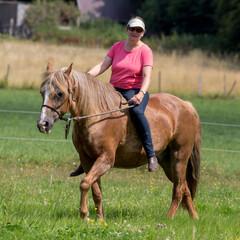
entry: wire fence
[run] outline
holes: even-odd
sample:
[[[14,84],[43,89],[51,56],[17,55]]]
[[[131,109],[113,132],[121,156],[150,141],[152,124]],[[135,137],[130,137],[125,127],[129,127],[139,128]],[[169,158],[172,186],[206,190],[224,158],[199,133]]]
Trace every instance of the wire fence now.
[[[4,137],[0,136],[0,140],[13,140],[26,141],[30,141],[49,142],[61,142],[66,143],[66,142],[70,143],[73,141],[69,140],[51,139],[42,139],[28,138],[10,137]],[[223,123],[207,122],[201,122],[201,125],[211,125],[216,126],[231,127],[240,128],[240,125],[236,124]],[[40,112],[29,111],[13,110],[6,110],[0,109],[0,112],[6,113],[10,113],[29,114],[40,114]],[[232,150],[222,149],[206,148],[202,148],[202,150],[207,151],[225,152],[232,153],[240,153],[240,150]]]

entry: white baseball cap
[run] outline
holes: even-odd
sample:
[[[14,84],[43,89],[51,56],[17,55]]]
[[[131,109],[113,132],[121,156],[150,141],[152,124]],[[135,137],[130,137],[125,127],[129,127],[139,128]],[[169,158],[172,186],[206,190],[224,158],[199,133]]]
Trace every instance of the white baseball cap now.
[[[133,18],[135,19],[131,19],[128,23],[127,26],[130,27],[141,27],[145,32],[145,25],[143,21],[137,18]]]

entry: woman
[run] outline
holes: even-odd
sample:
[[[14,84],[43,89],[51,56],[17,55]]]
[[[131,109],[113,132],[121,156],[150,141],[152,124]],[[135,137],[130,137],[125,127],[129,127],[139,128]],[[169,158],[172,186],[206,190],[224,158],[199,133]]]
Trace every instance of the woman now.
[[[145,25],[143,19],[139,17],[134,17],[128,22],[126,30],[129,39],[114,43],[107,55],[103,60],[103,61],[91,68],[88,73],[96,77],[106,71],[112,65],[112,72],[110,82],[115,88],[116,90],[120,92],[127,101],[131,100],[136,106],[130,109],[130,113],[135,125],[148,159],[148,171],[152,172],[158,170],[158,164],[153,147],[151,133],[148,121],[144,114],[144,112],[149,100],[149,94],[147,91],[150,85],[153,62],[153,57],[151,49],[145,44],[141,40],[145,32]],[[80,165],[77,170],[73,172],[70,176],[77,176],[83,173],[84,171]]]

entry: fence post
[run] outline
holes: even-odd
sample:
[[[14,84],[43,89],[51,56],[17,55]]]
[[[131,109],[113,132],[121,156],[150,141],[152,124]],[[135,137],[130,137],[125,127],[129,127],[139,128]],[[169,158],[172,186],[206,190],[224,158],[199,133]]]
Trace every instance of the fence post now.
[[[199,76],[199,80],[198,91],[198,95],[201,95],[202,93],[202,73],[200,72]]]
[[[226,96],[226,73],[224,73],[223,86],[223,95]]]
[[[160,94],[161,90],[161,71],[159,71],[158,74],[158,91]]]
[[[6,75],[5,78],[6,84],[8,82],[8,78],[10,70],[10,64],[8,64],[7,69]]]
[[[230,96],[233,90],[236,85],[237,81],[235,80],[228,94],[228,98]]]
[[[9,35],[12,36],[13,36],[13,31],[14,23],[14,19],[12,18],[11,17],[10,22]]]

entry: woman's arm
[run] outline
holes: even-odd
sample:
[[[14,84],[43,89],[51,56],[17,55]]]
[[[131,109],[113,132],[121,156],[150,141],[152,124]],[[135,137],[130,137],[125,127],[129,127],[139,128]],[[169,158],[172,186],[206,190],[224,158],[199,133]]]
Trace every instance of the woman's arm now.
[[[143,69],[142,73],[143,75],[143,80],[142,85],[140,91],[140,92],[144,91],[142,92],[147,92],[151,81],[152,67],[153,66],[144,66]]]
[[[152,67],[153,66],[144,66],[142,71],[143,76],[143,80],[141,88],[138,94],[135,95],[132,99],[133,103],[136,104],[140,104],[144,96],[144,93],[147,92],[151,81]]]
[[[104,60],[93,67],[87,72],[95,77],[101,74],[107,70],[111,65],[112,63],[112,59],[109,57],[107,56],[103,59]]]

